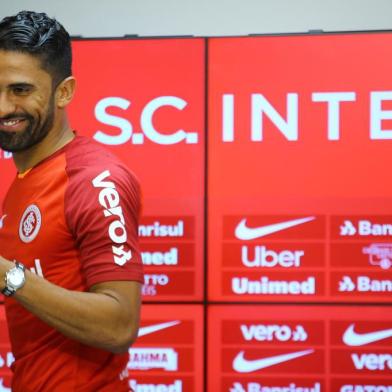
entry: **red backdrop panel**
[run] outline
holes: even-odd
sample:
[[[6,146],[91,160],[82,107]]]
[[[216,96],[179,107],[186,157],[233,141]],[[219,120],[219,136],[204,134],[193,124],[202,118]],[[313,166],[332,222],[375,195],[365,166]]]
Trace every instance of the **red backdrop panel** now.
[[[250,305],[235,306],[211,305],[208,312],[208,391],[240,392],[263,391],[262,387],[279,390],[301,391],[306,387],[315,392],[320,391],[346,392],[358,390],[365,385],[377,386],[384,391],[390,385],[392,334],[392,314],[382,307],[334,306],[272,306]],[[358,385],[358,389],[349,389],[349,385]]]
[[[203,317],[203,309],[201,305],[144,305],[142,309],[139,337],[136,344],[130,350],[130,361],[128,365],[130,386],[136,391],[141,390],[167,391],[178,392],[184,391],[195,392],[202,392],[204,383],[203,363],[204,347],[203,341],[204,337],[203,328],[204,324]],[[10,392],[12,374],[10,368],[14,358],[11,351],[3,306],[0,306],[0,392]]]
[[[143,298],[147,301],[169,300],[173,301],[198,300],[202,298],[203,281],[204,173],[204,39],[153,39],[148,40],[94,40],[73,42],[74,58],[74,72],[78,81],[77,92],[70,111],[73,127],[81,133],[93,137],[122,158],[136,174],[142,184],[143,196],[143,216],[139,232],[146,275]]]
[[[373,301],[386,302],[391,300],[392,232],[392,186],[387,180],[385,169],[392,166],[392,110],[392,97],[390,71],[387,59],[392,55],[392,34],[348,34],[338,35],[209,39],[209,153],[208,162],[209,218],[208,237],[209,299],[222,301],[343,301],[358,302]]]
[[[204,383],[203,363],[204,341],[203,307],[199,305],[143,305],[141,325],[137,342],[130,351],[131,359],[129,364],[130,372],[130,386],[135,390],[149,390],[148,384],[156,385],[154,390],[159,390],[158,384],[162,384],[161,391],[186,392],[202,392]]]

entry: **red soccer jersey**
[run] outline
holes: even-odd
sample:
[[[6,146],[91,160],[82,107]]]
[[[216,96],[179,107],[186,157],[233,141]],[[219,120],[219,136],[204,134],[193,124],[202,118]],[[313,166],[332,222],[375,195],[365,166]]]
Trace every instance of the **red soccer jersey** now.
[[[125,165],[110,153],[88,138],[77,136],[67,145],[40,163],[26,174],[16,178],[6,196],[3,207],[3,227],[0,231],[0,254],[7,259],[20,261],[29,269],[55,284],[70,290],[85,291],[96,283],[108,281],[133,280],[143,282],[141,259],[137,241],[138,219],[140,204],[140,193],[138,183]],[[6,298],[5,304],[10,337],[15,360],[12,367],[14,373],[12,392],[36,392],[43,391],[68,392],[129,391],[128,382],[124,375],[128,360],[128,354],[119,355],[88,346],[68,338],[49,326],[27,311],[12,298]]]

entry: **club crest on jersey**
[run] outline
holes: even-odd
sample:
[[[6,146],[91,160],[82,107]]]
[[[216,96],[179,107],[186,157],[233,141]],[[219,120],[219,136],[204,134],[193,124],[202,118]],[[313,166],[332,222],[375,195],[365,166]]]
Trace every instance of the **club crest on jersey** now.
[[[42,220],[41,213],[39,209],[36,205],[32,204],[33,205],[28,206],[23,215],[20,222],[19,227],[19,234],[20,238],[23,242],[28,243],[34,240],[38,234],[41,227]]]

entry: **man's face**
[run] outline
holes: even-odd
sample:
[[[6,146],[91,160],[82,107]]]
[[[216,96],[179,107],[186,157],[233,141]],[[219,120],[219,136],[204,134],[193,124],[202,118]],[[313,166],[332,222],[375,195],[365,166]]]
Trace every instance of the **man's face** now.
[[[14,51],[8,51],[0,50],[0,148],[7,151],[14,152],[24,151],[42,141],[53,126],[55,115],[55,98],[50,74],[41,67],[40,60],[28,54]]]

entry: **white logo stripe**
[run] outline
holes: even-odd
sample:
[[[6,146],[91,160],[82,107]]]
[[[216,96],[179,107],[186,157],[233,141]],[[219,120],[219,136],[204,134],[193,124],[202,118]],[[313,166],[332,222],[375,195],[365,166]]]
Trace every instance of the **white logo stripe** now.
[[[244,351],[239,352],[233,361],[233,369],[238,372],[243,373],[247,373],[256,371],[288,361],[294,359],[313,353],[314,351],[312,348],[307,350],[301,351],[264,358],[253,360],[248,360],[244,358]]]
[[[177,320],[176,321],[172,321],[164,323],[156,324],[144,327],[139,328],[138,337],[140,337],[157,332],[157,331],[171,327],[179,324],[181,322]]]
[[[235,235],[238,239],[243,240],[252,240],[258,238],[278,232],[301,224],[306,223],[315,219],[315,217],[308,217],[286,221],[264,226],[253,228],[247,227],[245,218],[238,224],[235,230]]]
[[[6,214],[4,215],[0,218],[0,229],[2,229],[3,228],[4,220],[7,216]]]
[[[351,324],[346,330],[343,336],[343,341],[346,345],[351,346],[361,346],[381,340],[392,337],[392,329],[383,330],[367,333],[360,334],[354,331],[355,324]]]

